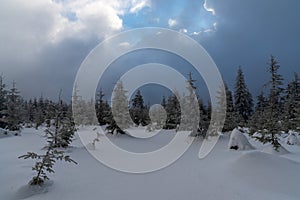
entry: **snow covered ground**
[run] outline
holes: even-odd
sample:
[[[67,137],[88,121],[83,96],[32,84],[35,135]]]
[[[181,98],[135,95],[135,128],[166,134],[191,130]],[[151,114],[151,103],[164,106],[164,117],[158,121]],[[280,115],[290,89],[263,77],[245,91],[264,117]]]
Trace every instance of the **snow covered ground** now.
[[[44,132],[42,130],[23,129],[21,136],[4,137],[0,138],[0,184],[0,200],[7,200],[26,198],[32,200],[51,200],[55,199],[70,200],[94,199],[117,200],[136,200],[140,199],[147,200],[180,200],[184,199],[191,200],[197,199],[214,200],[284,200],[298,200],[300,196],[300,146],[283,145],[291,153],[283,155],[275,155],[261,152],[266,147],[251,138],[250,143],[256,149],[247,151],[228,150],[229,137],[228,133],[223,135],[211,153],[204,160],[199,160],[197,156],[201,143],[201,139],[195,140],[191,147],[177,162],[162,170],[145,174],[129,174],[116,171],[105,166],[95,159],[88,153],[77,135],[71,147],[66,151],[79,165],[57,162],[55,168],[56,173],[50,175],[50,180],[43,189],[35,188],[38,194],[33,195],[29,193],[26,185],[34,174],[31,169],[34,163],[32,160],[24,160],[16,158],[30,151],[42,152],[45,144]],[[112,141],[121,147],[136,152],[145,152],[159,148],[167,144],[176,132],[172,131],[166,131],[148,139],[138,139],[125,135],[109,136]],[[82,131],[92,131],[93,127],[85,127]],[[286,140],[282,139],[282,144]]]

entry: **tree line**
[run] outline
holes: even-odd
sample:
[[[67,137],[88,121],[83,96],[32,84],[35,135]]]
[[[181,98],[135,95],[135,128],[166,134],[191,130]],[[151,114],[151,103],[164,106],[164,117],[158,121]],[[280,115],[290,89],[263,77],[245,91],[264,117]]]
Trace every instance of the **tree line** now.
[[[67,116],[78,124],[87,125],[107,125],[108,132],[112,133],[116,132],[123,133],[125,129],[132,125],[151,126],[149,129],[155,128],[174,129],[183,121],[188,122],[192,127],[185,127],[192,130],[194,136],[200,135],[204,135],[209,125],[211,117],[211,103],[204,104],[200,97],[197,95],[198,110],[195,110],[196,105],[193,104],[193,93],[196,89],[195,82],[190,72],[187,82],[187,86],[189,93],[183,100],[180,106],[180,94],[173,94],[167,97],[163,96],[161,103],[161,109],[150,110],[150,105],[145,104],[143,96],[139,89],[130,102],[123,87],[122,82],[118,82],[114,90],[111,104],[104,99],[105,95],[102,90],[98,91],[95,100],[85,101],[78,95],[78,91],[75,90],[72,98],[73,104],[81,115],[74,115],[77,119],[72,119],[72,109],[71,102],[55,102],[42,97],[26,100],[21,97],[14,81],[11,88],[7,89],[3,79],[3,75],[0,76],[0,127],[12,130],[19,130],[22,126],[33,127],[37,128],[43,124],[50,126],[55,118],[55,108],[60,106],[64,116]],[[246,83],[242,67],[238,67],[234,87],[232,91],[225,85],[225,93],[220,91],[218,95],[219,100],[226,98],[226,105],[222,105],[226,108],[226,120],[222,131],[229,131],[237,127],[246,127],[250,128],[250,133],[260,132],[263,136],[258,139],[264,142],[271,142],[274,146],[278,146],[278,141],[277,136],[280,131],[286,131],[291,130],[300,131],[300,80],[298,74],[294,73],[293,79],[285,86],[283,81],[283,77],[279,72],[280,66],[274,56],[271,56],[268,63],[269,82],[262,84],[264,88],[258,96],[254,99]],[[184,109],[189,111],[190,115],[183,116],[181,112],[181,105]],[[96,118],[94,115],[94,109],[96,112]],[[198,122],[197,126],[193,125]]]

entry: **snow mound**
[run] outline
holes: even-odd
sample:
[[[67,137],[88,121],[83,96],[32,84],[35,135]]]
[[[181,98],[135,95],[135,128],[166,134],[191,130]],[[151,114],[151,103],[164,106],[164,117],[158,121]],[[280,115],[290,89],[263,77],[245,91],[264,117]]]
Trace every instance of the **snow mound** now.
[[[300,193],[299,187],[300,173],[299,174],[300,167],[299,163],[286,158],[256,151],[248,152],[244,154],[233,162],[231,168],[232,173],[241,180],[245,182],[245,184],[255,187],[261,188],[269,193],[273,193],[275,189],[279,193],[291,196],[295,196],[295,200],[299,197]]]
[[[236,127],[232,132],[230,136],[230,138],[228,146],[229,149],[242,150],[251,150],[255,148],[249,143],[249,142],[245,135],[239,130]]]
[[[282,155],[289,154],[290,152],[282,146],[280,146],[276,151],[272,145],[268,145],[264,148],[263,148],[262,152],[275,155]]]
[[[18,190],[15,195],[14,194],[13,200],[17,200],[26,199],[33,196],[43,194],[48,192],[48,188],[53,185],[53,181],[46,181],[45,183],[40,186],[36,185],[25,185],[18,189]]]
[[[286,143],[289,145],[300,145],[300,142],[296,135],[296,132],[290,131],[289,130],[289,135],[286,139]]]

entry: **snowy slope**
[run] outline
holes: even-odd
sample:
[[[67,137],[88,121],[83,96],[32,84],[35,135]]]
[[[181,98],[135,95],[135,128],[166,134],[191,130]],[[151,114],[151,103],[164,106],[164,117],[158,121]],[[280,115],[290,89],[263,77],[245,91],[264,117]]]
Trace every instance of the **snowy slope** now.
[[[77,136],[68,152],[73,159],[77,161],[78,165],[58,162],[55,168],[56,173],[49,176],[52,180],[48,183],[48,187],[39,194],[26,198],[32,200],[51,200],[56,199],[71,200],[94,199],[117,200],[134,200],[138,199],[149,200],[158,200],[162,199],[179,200],[185,199],[192,200],[197,199],[216,200],[220,199],[237,200],[264,200],[268,199],[273,200],[294,200],[299,199],[300,193],[299,189],[300,181],[300,146],[285,146],[292,154],[281,156],[273,155],[260,152],[262,148],[256,142],[250,141],[258,150],[244,151],[231,151],[227,149],[229,135],[223,135],[214,149],[205,159],[199,160],[197,156],[202,140],[196,140],[188,151],[176,162],[163,170],[146,174],[131,174],[123,173],[110,169],[93,158],[83,146]],[[34,161],[17,159],[18,156],[30,151],[40,151],[45,143],[44,132],[32,129],[24,129],[21,137],[8,137],[0,139],[0,175],[1,179],[0,196],[1,200],[19,199],[24,193],[24,187],[33,174],[31,170]],[[146,139],[136,139],[125,135],[117,136],[110,136],[112,141],[122,147],[132,151],[143,152],[159,148],[168,142],[174,135],[174,131],[165,131],[159,135]],[[85,128],[86,131],[93,128]]]

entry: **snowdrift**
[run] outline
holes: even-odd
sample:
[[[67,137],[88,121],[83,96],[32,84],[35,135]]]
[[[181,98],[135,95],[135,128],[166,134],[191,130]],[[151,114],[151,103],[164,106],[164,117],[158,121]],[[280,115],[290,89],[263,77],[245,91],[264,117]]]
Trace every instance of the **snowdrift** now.
[[[280,146],[276,151],[272,145],[267,145],[267,146],[263,148],[262,152],[275,155],[282,155],[289,154],[290,152],[282,146]]]
[[[228,146],[229,149],[240,150],[251,150],[255,148],[249,143],[249,142],[245,135],[240,131],[236,128],[231,132],[230,138]]]
[[[299,185],[300,175],[299,171],[300,169],[300,164],[296,162],[286,158],[257,151],[245,153],[232,163],[232,172],[236,175],[241,179],[251,186],[259,187],[263,190],[269,191],[270,193],[275,191],[285,195],[289,195],[293,194],[296,200],[300,195]]]

